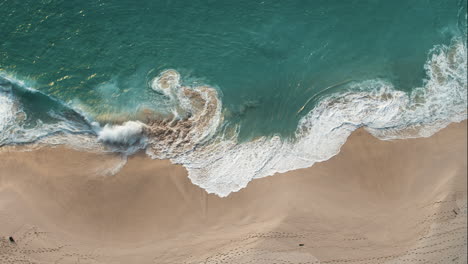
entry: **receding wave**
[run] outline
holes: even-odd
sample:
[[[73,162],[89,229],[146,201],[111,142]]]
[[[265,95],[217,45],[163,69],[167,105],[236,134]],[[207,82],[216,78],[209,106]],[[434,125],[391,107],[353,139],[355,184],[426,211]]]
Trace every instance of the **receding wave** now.
[[[324,98],[307,114],[299,122],[294,137],[286,139],[278,136],[257,138],[247,142],[239,142],[236,129],[225,129],[222,104],[218,90],[208,86],[193,87],[182,84],[180,74],[174,70],[165,70],[150,83],[151,89],[170,100],[169,108],[165,113],[157,115],[153,113],[148,114],[151,118],[101,126],[91,118],[76,111],[76,115],[83,116],[84,124],[79,117],[72,121],[62,112],[53,115],[55,123],[25,127],[20,125],[26,115],[11,89],[12,81],[5,77],[0,84],[0,127],[2,132],[0,146],[22,142],[32,142],[44,144],[68,144],[76,147],[104,151],[114,151],[130,154],[143,149],[154,159],[168,159],[185,167],[192,182],[212,193],[223,196],[243,188],[253,179],[310,166],[317,162],[327,160],[338,153],[352,131],[362,127],[381,140],[417,137],[428,137],[452,122],[459,122],[467,118],[467,52],[465,43],[457,38],[449,45],[438,45],[432,50],[424,67],[427,76],[422,87],[416,88],[410,93],[401,92],[390,81],[379,79],[346,83],[348,92],[336,94]]]
[[[65,104],[40,92],[29,87],[24,83],[11,76],[0,74],[0,146],[9,145],[27,145],[30,147],[36,143],[42,142],[42,144],[64,144],[75,141],[79,138],[86,138],[94,136],[95,132],[93,131],[92,126],[83,115],[72,109]],[[19,98],[27,98],[27,102],[22,102]],[[72,144],[75,146],[85,146],[82,144]],[[95,149],[94,143],[89,149]],[[41,106],[36,109],[35,106]]]

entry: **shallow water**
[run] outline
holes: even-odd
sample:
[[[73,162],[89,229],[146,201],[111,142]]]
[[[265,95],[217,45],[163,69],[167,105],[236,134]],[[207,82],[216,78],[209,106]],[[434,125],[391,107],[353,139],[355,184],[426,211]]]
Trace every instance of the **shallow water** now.
[[[466,115],[466,0],[382,1],[165,1],[81,1],[77,4],[66,1],[43,0],[9,1],[0,1],[0,19],[0,115],[0,145],[23,144],[35,142],[50,144],[70,144],[75,147],[132,153],[142,147],[154,158],[168,158],[189,168],[192,181],[212,191],[224,194],[242,187],[252,178],[270,175],[275,172],[310,166],[317,161],[327,159],[337,153],[351,131],[363,125],[382,139],[427,136],[450,122],[464,120]],[[180,73],[180,80],[168,90],[159,89],[156,82],[168,68]],[[160,128],[166,132],[168,126],[173,136],[155,137]],[[228,173],[230,166],[243,168],[240,173]],[[207,182],[199,174],[210,174]],[[178,121],[168,125],[164,119]],[[204,85],[212,87],[208,89],[196,88]]]

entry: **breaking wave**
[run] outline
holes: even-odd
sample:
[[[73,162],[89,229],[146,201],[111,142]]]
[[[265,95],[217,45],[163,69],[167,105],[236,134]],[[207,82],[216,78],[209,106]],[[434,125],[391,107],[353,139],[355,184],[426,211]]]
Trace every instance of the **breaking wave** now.
[[[211,193],[223,196],[243,188],[253,179],[301,168],[311,167],[314,163],[326,160],[337,154],[351,132],[362,126],[373,135],[383,140],[392,139],[430,136],[452,122],[459,122],[467,118],[467,74],[466,47],[463,42],[456,40],[449,46],[438,46],[433,49],[425,67],[427,78],[424,82],[424,86],[416,89],[410,94],[396,90],[392,83],[379,79],[365,81],[350,84],[350,92],[334,95],[324,99],[310,112],[300,120],[293,139],[282,139],[277,136],[269,138],[265,137],[239,144],[236,137],[216,139],[210,144],[202,144],[196,151],[186,152],[170,159],[175,163],[179,163],[186,167],[191,181]]]
[[[0,145],[23,144],[47,145],[54,144],[67,144],[76,148],[97,151],[121,152],[128,155],[142,149],[151,157],[157,159],[170,159],[173,163],[182,164],[187,170],[191,181],[211,193],[224,196],[243,188],[253,179],[301,168],[305,168],[336,155],[351,133],[362,126],[373,135],[383,140],[416,137],[428,137],[452,122],[459,122],[467,118],[467,55],[465,42],[455,39],[450,45],[434,46],[424,67],[427,77],[422,86],[408,93],[399,90],[387,80],[379,79],[347,83],[348,92],[332,95],[322,99],[314,108],[299,121],[294,137],[287,139],[278,136],[257,138],[247,142],[239,142],[236,128],[228,129],[224,126],[222,101],[218,90],[208,86],[191,87],[182,84],[180,74],[174,70],[166,70],[150,82],[151,89],[167,98],[169,107],[163,114],[143,113],[151,118],[101,126],[90,117],[58,102],[59,108],[49,110],[47,116],[54,121],[47,123],[41,122],[31,123],[21,105],[11,87],[14,83],[14,79],[0,76]],[[40,92],[29,90],[32,94]]]

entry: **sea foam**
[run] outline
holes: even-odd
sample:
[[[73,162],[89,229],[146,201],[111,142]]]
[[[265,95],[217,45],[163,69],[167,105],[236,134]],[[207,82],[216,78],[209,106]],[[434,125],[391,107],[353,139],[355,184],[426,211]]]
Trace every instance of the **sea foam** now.
[[[2,134],[7,132],[5,132],[10,125],[14,118],[13,108],[14,104],[14,103],[10,95],[5,92],[0,91],[0,131],[2,131]],[[0,137],[0,142],[2,141],[3,135],[1,139]]]
[[[65,144],[81,150],[120,152],[124,154],[123,158],[143,148],[154,159],[168,159],[185,167],[192,182],[210,193],[226,196],[245,187],[251,180],[297,169],[309,167],[315,163],[326,160],[337,154],[352,132],[361,127],[382,140],[430,136],[452,122],[459,122],[467,118],[467,54],[465,42],[455,39],[450,45],[438,45],[432,50],[424,67],[427,77],[422,87],[416,88],[409,94],[398,90],[389,80],[377,79],[358,82],[349,82],[347,92],[334,94],[320,100],[312,110],[300,119],[294,137],[285,139],[278,136],[257,138],[247,142],[239,142],[236,131],[225,129],[219,92],[215,88],[207,86],[190,87],[180,84],[180,74],[174,70],[164,71],[151,82],[151,88],[167,97],[171,108],[163,118],[144,122],[129,121],[118,124],[102,126],[94,122],[91,117],[86,117],[90,130],[70,120],[58,118],[59,123],[47,124],[38,121],[35,127],[26,128],[21,125],[24,115],[19,104],[5,84],[0,92],[0,145],[33,143],[49,145]],[[120,169],[124,162],[112,168]]]
[[[467,77],[466,46],[461,40],[454,40],[450,46],[436,46],[431,52],[428,60],[425,65],[427,76],[423,87],[418,88],[411,94],[396,90],[392,83],[381,79],[370,80],[350,84],[350,92],[333,95],[323,100],[299,122],[294,139],[283,140],[277,136],[269,138],[265,137],[239,144],[235,138],[219,140],[215,143],[202,145],[195,151],[181,154],[171,160],[187,168],[190,180],[207,191],[223,197],[244,187],[253,179],[297,169],[309,167],[315,163],[326,160],[337,154],[351,133],[359,127],[363,127],[373,135],[383,140],[416,137],[428,137],[452,122],[459,122],[467,118]]]
[[[0,146],[10,143],[10,138],[15,132],[15,128],[17,124],[17,117],[22,113],[12,93],[12,83],[4,76],[0,75],[0,138]]]
[[[99,141],[111,144],[132,145],[140,141],[142,136],[144,124],[140,122],[136,121],[128,121],[120,125],[112,125],[106,124],[103,128],[98,131],[98,139]]]
[[[101,147],[97,144],[94,136],[95,132],[91,130],[87,123],[69,119],[56,112],[51,109],[45,114],[57,121],[53,123],[46,123],[39,119],[33,121],[35,122],[28,121],[28,115],[24,110],[21,100],[15,94],[14,89],[21,89],[30,94],[39,94],[45,96],[53,102],[61,105],[65,104],[30,87],[20,80],[3,72],[0,72],[0,146],[7,145],[23,145],[25,150],[46,145],[68,145],[81,150],[96,150]]]

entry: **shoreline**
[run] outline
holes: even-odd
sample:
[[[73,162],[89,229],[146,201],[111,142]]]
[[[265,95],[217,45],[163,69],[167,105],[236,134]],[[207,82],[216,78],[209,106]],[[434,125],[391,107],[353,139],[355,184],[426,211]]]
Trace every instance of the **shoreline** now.
[[[71,262],[81,257],[87,263],[204,263],[266,263],[286,261],[312,263],[331,261],[354,263],[376,260],[386,263],[398,263],[415,258],[436,261],[450,255],[461,258],[458,263],[466,263],[466,146],[467,120],[460,123],[454,123],[428,138],[406,139],[390,141],[378,140],[362,129],[353,132],[338,155],[310,167],[253,180],[247,187],[223,199],[192,184],[183,166],[170,164],[168,160],[153,160],[141,154],[129,157],[127,163],[117,174],[105,176],[104,169],[121,165],[121,158],[117,155],[80,152],[60,147],[21,152],[0,151],[0,249],[0,260],[20,259],[50,263],[60,259]],[[14,248],[7,240],[9,233],[18,238]]]

